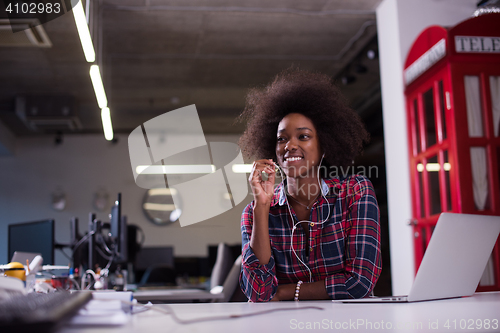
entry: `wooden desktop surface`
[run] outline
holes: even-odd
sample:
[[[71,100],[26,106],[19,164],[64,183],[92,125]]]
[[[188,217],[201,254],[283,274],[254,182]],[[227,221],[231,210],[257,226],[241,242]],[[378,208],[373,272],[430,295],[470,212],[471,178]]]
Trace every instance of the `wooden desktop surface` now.
[[[500,291],[490,293],[478,293],[471,297],[411,303],[371,304],[352,304],[334,303],[330,301],[271,302],[267,303],[210,303],[154,305],[167,311],[172,309],[181,320],[191,320],[221,316],[261,313],[250,317],[214,320],[185,324],[175,322],[171,315],[151,310],[141,313],[132,315],[129,322],[123,326],[111,328],[77,328],[67,327],[60,329],[60,333],[111,332],[204,332],[210,333],[235,332],[263,333],[268,332],[309,332],[313,331],[348,332],[352,331],[377,332],[383,331],[408,332],[500,332]]]

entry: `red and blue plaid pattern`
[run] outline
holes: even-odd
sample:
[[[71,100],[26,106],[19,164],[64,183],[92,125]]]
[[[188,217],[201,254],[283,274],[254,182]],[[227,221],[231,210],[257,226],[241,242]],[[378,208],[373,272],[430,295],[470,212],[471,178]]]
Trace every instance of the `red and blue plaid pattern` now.
[[[309,244],[305,244],[306,240],[304,229],[298,224],[293,234],[293,248],[302,261],[308,265],[312,273],[312,281],[325,280],[326,289],[331,299],[360,298],[367,296],[373,289],[381,271],[379,210],[372,184],[365,176],[354,175],[342,180],[335,178],[322,180],[325,197],[320,196],[311,211],[310,221],[322,222],[330,216],[324,224],[309,224]],[[253,223],[253,201],[244,209],[241,222],[242,238],[242,272],[240,276],[240,285],[247,297],[253,302],[268,301],[274,297],[279,284],[296,284],[299,280],[309,282],[310,275],[307,269],[294,255],[291,248],[292,227],[298,221],[292,208],[290,207],[294,218],[291,220],[282,183],[275,190],[269,216],[269,230],[272,253],[269,264],[261,265],[250,246],[250,241]],[[309,257],[306,259],[306,246],[309,246]]]

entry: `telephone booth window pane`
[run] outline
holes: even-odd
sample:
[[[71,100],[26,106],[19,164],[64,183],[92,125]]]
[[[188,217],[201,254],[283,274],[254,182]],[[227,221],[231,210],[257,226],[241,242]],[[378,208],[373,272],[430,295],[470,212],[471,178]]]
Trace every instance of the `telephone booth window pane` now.
[[[443,81],[439,81],[439,98],[441,119],[442,129],[441,127],[442,134],[442,138],[443,140],[447,138],[446,121],[445,110],[445,97],[444,92]]]
[[[417,167],[419,182],[419,186],[420,200],[419,205],[420,203],[420,217],[425,217],[425,198],[424,194],[423,177],[423,170],[424,166],[422,163],[418,163]]]
[[[489,78],[491,98],[492,111],[493,115],[492,120],[493,118],[494,136],[499,138],[500,132],[500,76],[490,76]]]
[[[449,162],[448,153],[449,152],[445,151],[443,153],[444,158],[443,165],[445,179],[446,201],[447,202],[446,211],[452,211],[451,196],[450,174],[451,165]]]
[[[431,88],[423,94],[423,98],[425,115],[425,121],[426,143],[426,149],[427,149],[436,143],[436,130],[434,112],[435,114],[434,107],[434,100],[433,89]]]
[[[413,104],[413,111],[415,127],[416,136],[415,134],[416,143],[415,143],[417,154],[421,152],[421,144],[420,135],[419,116],[417,99],[414,99]]]
[[[482,147],[471,147],[470,151],[471,157],[471,166],[472,176],[471,178],[472,182],[474,203],[477,210],[482,211],[489,208],[489,199],[488,168],[486,148]]]
[[[437,156],[432,156],[434,157],[429,158],[426,167],[429,183],[429,194],[430,198],[429,199],[431,211],[431,215],[439,214],[442,211],[441,206],[440,190],[439,179],[439,173],[440,167]]]
[[[467,114],[468,127],[469,137],[481,137],[484,135],[483,126],[483,120],[481,107],[480,90],[480,82],[478,76],[464,76],[465,93]]]
[[[427,239],[428,239],[427,235],[427,231],[425,227],[422,227],[420,230],[421,238],[423,253],[425,253],[427,246]]]

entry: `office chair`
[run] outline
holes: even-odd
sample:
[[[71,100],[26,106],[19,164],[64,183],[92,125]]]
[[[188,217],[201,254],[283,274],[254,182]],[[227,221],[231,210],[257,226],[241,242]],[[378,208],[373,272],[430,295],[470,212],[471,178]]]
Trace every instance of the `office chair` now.
[[[233,264],[233,259],[232,254],[230,248],[227,244],[223,243],[219,243],[218,246],[216,260],[211,274],[210,285],[211,290],[217,287],[222,286],[225,281],[228,274]]]
[[[222,292],[225,296],[221,299],[216,300],[213,302],[245,301],[247,301],[246,297],[243,294],[239,286],[239,278],[241,270],[242,260],[241,254],[234,262],[221,288],[211,289],[215,292]]]

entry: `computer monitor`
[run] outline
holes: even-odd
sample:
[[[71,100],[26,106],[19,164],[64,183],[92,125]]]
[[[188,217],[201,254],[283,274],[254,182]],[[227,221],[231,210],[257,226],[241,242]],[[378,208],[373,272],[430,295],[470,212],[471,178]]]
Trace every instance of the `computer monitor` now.
[[[127,234],[127,222],[126,217],[121,215],[121,193],[119,193],[116,201],[114,205],[111,210],[110,219],[110,232],[112,239],[112,243],[117,256],[113,259],[115,263],[122,263],[127,262],[128,258],[128,247],[127,243],[128,239]]]
[[[8,257],[10,261],[15,251],[25,252],[40,253],[42,256],[44,264],[54,264],[54,246],[55,242],[54,237],[54,220],[50,219],[38,221],[13,224],[9,224],[8,229]]]
[[[145,270],[149,267],[157,265],[161,265],[174,267],[174,248],[171,246],[164,246],[160,247],[143,247],[137,254],[136,259],[134,263],[136,269],[141,270]]]
[[[137,254],[134,266],[135,282],[144,287],[146,285],[176,285],[176,273],[174,269],[174,248],[171,246],[165,246],[163,247],[143,247]]]

